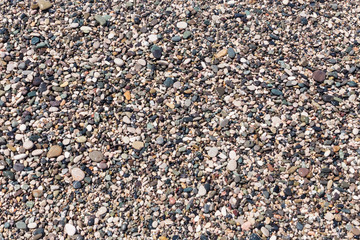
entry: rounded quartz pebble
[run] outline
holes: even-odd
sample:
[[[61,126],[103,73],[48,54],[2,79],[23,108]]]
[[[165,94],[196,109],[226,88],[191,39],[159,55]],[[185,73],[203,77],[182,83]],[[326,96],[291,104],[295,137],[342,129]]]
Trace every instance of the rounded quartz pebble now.
[[[104,158],[104,156],[102,152],[98,151],[93,151],[89,153],[89,156],[92,161],[97,162],[101,162]]]
[[[216,157],[218,153],[218,148],[216,147],[211,147],[208,151],[208,155],[211,157]]]
[[[71,224],[66,224],[64,228],[66,234],[68,234],[70,236],[74,236],[76,232],[76,230],[75,226],[74,226]]]
[[[24,149],[29,150],[33,148],[34,147],[34,143],[32,141],[28,140],[29,141],[25,141],[23,144]]]
[[[229,161],[227,165],[227,169],[230,171],[234,171],[237,167],[237,163],[236,160],[233,159]]]
[[[187,27],[187,23],[183,21],[179,22],[176,24],[177,28],[181,29],[181,30],[186,28]]]
[[[44,151],[41,149],[37,149],[33,151],[32,151],[31,155],[36,156],[37,156],[41,155]]]
[[[81,169],[76,167],[77,168],[73,168],[71,171],[71,174],[73,178],[73,180],[78,181],[80,181],[84,179],[85,175],[85,174]]]

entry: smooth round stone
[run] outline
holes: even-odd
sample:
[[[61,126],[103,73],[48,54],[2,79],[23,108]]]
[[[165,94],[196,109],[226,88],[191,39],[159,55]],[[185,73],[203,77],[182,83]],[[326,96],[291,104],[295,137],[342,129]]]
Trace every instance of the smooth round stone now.
[[[176,26],[177,26],[177,28],[181,29],[179,30],[185,29],[188,25],[186,22],[182,21],[180,22],[178,22]]]
[[[270,234],[267,228],[263,227],[262,226],[261,231],[267,238],[269,236]]]
[[[89,153],[89,156],[92,161],[97,162],[101,162],[104,158],[104,156],[102,152],[98,151],[93,151]]]
[[[218,148],[216,147],[211,147],[208,152],[208,155],[211,157],[216,157],[218,153]]]
[[[73,180],[78,181],[80,181],[84,179],[85,175],[85,174],[81,169],[76,167],[77,168],[73,168],[71,171],[71,174],[73,178]]]
[[[74,181],[73,183],[73,187],[76,189],[80,189],[82,186],[81,182],[79,181]]]
[[[18,172],[20,172],[24,170],[24,165],[21,163],[16,163],[13,165],[13,169]]]
[[[38,156],[42,154],[43,152],[43,150],[41,149],[37,149],[33,151],[32,151],[31,155],[36,156]]]
[[[33,222],[31,223],[30,223],[26,226],[30,229],[33,229],[37,227],[37,223]]]
[[[251,229],[251,225],[253,225],[248,221],[244,223],[241,225],[242,230],[247,231],[249,231]]]
[[[67,233],[70,237],[71,236],[75,235],[76,231],[75,225],[74,227],[72,224],[66,224],[64,228],[66,235]]]
[[[43,228],[40,228],[36,229],[33,233],[33,240],[37,239],[41,239],[45,234],[44,230]]]
[[[309,169],[305,168],[300,168],[299,167],[298,172],[301,177],[306,177],[309,173],[310,172]]]
[[[123,60],[119,58],[115,58],[114,61],[115,64],[119,66],[123,66],[124,65],[124,61]]]
[[[289,0],[284,0],[281,2],[285,5],[288,5],[289,4]]]
[[[29,141],[25,141],[23,144],[23,147],[27,150],[32,149],[34,147],[34,143],[32,141],[28,140]]]
[[[325,72],[320,70],[316,70],[313,74],[313,76],[312,76],[315,81],[320,83],[324,82],[326,75],[326,73]]]
[[[43,194],[43,190],[37,189],[32,191],[32,195],[36,198],[40,198]]]
[[[143,148],[144,147],[144,143],[140,141],[136,141],[132,143],[132,147],[137,150],[139,150]]]
[[[19,155],[15,155],[13,158],[14,160],[18,160],[26,158],[28,155],[29,154],[17,154]]]
[[[146,66],[146,60],[142,59],[139,59],[137,62],[138,64],[142,66]]]
[[[335,216],[330,212],[327,212],[324,217],[326,220],[331,221],[333,220]]]
[[[322,97],[323,101],[327,102],[331,102],[332,101],[334,97],[330,95],[325,94],[327,95],[323,95]]]
[[[229,161],[227,165],[227,169],[230,171],[232,171],[236,170],[237,166],[237,164],[236,160],[233,160],[233,159]]]
[[[76,140],[78,143],[82,143],[86,142],[87,138],[85,136],[81,136],[76,139]]]
[[[234,49],[230,47],[229,49],[228,47],[228,52],[227,52],[229,57],[232,58],[234,58],[236,54]]]
[[[272,126],[277,127],[279,127],[282,122],[282,121],[279,117],[275,116],[271,118],[272,122]]]
[[[55,145],[51,147],[48,152],[47,155],[48,158],[52,158],[60,156],[62,152],[62,148],[58,145]]]
[[[97,212],[96,215],[98,217],[99,217],[107,213],[108,209],[105,207],[100,207]]]
[[[237,157],[236,152],[232,150],[233,151],[230,151],[229,155],[230,159],[236,159]]]
[[[176,199],[172,197],[170,197],[169,200],[169,204],[174,205],[176,203]]]
[[[273,95],[278,96],[279,96],[283,95],[282,91],[281,91],[277,89],[272,89],[271,92]]]
[[[190,31],[185,31],[183,34],[183,38],[186,39],[190,38],[192,36],[192,32]]]

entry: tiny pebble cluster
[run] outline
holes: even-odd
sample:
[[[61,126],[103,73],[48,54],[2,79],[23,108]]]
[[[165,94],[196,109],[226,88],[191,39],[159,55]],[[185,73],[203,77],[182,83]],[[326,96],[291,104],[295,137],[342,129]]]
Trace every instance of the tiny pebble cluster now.
[[[216,0],[212,1],[108,0],[0,0],[0,239],[47,239],[94,239],[225,240],[360,239],[360,113],[359,88],[360,2],[356,0]]]

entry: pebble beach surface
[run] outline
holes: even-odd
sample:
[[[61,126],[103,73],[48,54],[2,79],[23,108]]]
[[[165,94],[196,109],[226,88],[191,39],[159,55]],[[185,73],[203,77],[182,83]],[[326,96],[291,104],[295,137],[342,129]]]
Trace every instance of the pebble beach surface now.
[[[175,240],[179,239],[226,240],[360,239],[360,117],[359,86],[360,2],[355,0],[341,1],[272,0],[214,1],[156,1],[40,0],[34,1],[0,0],[0,239],[77,239],[146,239]]]

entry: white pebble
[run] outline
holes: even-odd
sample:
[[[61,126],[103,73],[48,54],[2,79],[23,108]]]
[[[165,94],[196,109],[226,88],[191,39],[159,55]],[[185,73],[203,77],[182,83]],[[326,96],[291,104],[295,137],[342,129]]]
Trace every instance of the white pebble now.
[[[65,228],[65,232],[70,236],[71,236],[75,235],[76,231],[75,225],[74,227],[72,224],[66,224],[64,230]]]

